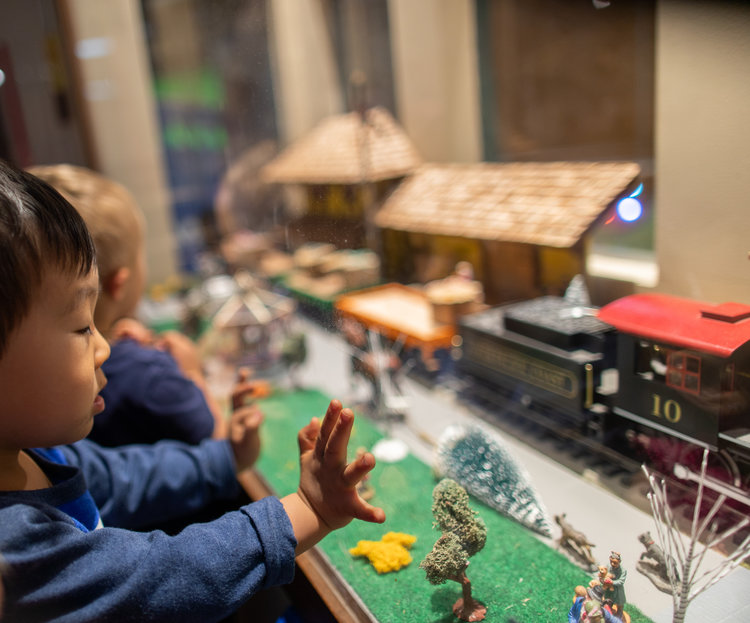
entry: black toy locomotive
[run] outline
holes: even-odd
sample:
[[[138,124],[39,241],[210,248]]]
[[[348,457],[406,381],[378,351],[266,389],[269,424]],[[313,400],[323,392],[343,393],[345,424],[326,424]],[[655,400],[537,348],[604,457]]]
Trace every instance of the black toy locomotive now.
[[[601,308],[584,307],[564,298],[549,296],[489,309],[460,319],[458,331],[462,339],[462,356],[458,363],[458,373],[483,387],[534,409],[557,426],[570,427],[609,446],[625,447],[639,460],[647,459],[655,468],[668,473],[674,463],[694,464],[704,448],[710,448],[714,473],[731,484],[748,490],[750,470],[750,306],[732,303],[717,306],[662,294],[639,294],[623,297]]]

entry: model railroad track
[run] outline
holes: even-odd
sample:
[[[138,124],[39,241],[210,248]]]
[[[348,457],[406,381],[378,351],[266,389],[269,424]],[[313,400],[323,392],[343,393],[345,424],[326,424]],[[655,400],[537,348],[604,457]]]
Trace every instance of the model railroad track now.
[[[459,393],[459,400],[476,415],[487,422],[522,441],[538,446],[541,441],[554,450],[553,456],[568,467],[582,473],[588,469],[610,479],[616,478],[626,482],[641,472],[641,464],[560,421],[560,417],[544,405],[534,402],[526,402],[510,395],[500,393],[497,388],[488,388],[479,383],[467,383]]]

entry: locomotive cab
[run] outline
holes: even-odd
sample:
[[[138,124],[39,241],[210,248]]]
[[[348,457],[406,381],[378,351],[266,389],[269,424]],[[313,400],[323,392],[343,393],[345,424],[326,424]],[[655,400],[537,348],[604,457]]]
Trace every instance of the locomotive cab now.
[[[639,294],[622,298],[601,308],[598,318],[618,329],[617,365],[619,388],[613,403],[613,412],[642,426],[690,443],[731,454],[745,461],[750,459],[750,322],[750,306],[728,303],[718,306],[661,294]]]

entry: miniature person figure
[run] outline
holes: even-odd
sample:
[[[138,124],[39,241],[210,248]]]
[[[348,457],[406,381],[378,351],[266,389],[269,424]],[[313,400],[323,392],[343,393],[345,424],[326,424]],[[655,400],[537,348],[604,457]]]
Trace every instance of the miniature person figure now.
[[[609,559],[609,564],[608,573],[611,577],[613,588],[611,599],[613,603],[615,614],[619,619],[623,619],[623,611],[626,600],[624,585],[627,575],[627,571],[621,567],[621,556],[619,552],[611,551]]]
[[[587,600],[584,604],[581,616],[581,622],[590,623],[619,623],[618,619],[603,606],[594,600]]]
[[[612,577],[608,574],[604,579],[601,586],[601,596],[600,601],[602,605],[611,609],[614,607],[614,586]]]
[[[586,588],[580,585],[575,587],[573,602],[568,613],[568,623],[579,623],[584,601],[585,601],[587,594]]]
[[[342,317],[340,324],[341,332],[346,341],[352,348],[352,353],[350,357],[351,367],[351,381],[353,387],[355,375],[359,374],[364,379],[370,382],[372,389],[371,403],[376,412],[380,412],[383,405],[383,387],[384,375],[388,375],[388,379],[396,391],[400,393],[400,386],[398,378],[401,371],[401,361],[395,353],[385,348],[380,352],[374,352],[367,328],[355,319],[348,317]],[[377,359],[380,354],[382,360]]]
[[[109,382],[102,392],[106,407],[95,419],[90,438],[102,445],[113,446],[135,443],[153,443],[165,437],[195,444],[208,437],[220,438],[226,435],[226,415],[209,391],[197,348],[186,335],[171,330],[157,337],[134,318],[145,284],[145,219],[132,194],[121,185],[86,168],[63,164],[33,167],[28,171],[48,183],[69,200],[83,217],[95,242],[101,289],[95,313],[96,327],[110,343],[111,355],[102,368]]]
[[[217,520],[194,524],[172,537],[161,531],[138,532],[145,525],[188,515],[219,499],[234,499],[238,489],[236,474],[255,461],[257,428],[249,427],[242,407],[232,415],[228,440],[204,440],[199,446],[173,442],[105,449],[85,438],[105,404],[100,394],[106,380],[101,368],[111,349],[93,322],[100,283],[93,242],[79,213],[48,184],[0,160],[0,347],[0,542],[3,556],[13,571],[3,575],[3,621],[64,620],[83,622],[129,620],[134,617],[167,622],[184,620],[217,621],[225,619],[257,591],[292,580],[296,556],[355,518],[382,524],[385,512],[364,502],[355,491],[358,483],[376,464],[371,453],[349,464],[346,457],[355,416],[333,399],[321,423],[316,417],[298,433],[300,477],[298,490],[280,499],[268,497],[223,515]]]
[[[598,568],[598,572],[597,577],[591,580],[589,584],[589,588],[587,592],[589,597],[597,601],[602,602],[604,598],[605,580],[609,578],[611,586],[611,577],[608,571],[608,567],[601,564]]]

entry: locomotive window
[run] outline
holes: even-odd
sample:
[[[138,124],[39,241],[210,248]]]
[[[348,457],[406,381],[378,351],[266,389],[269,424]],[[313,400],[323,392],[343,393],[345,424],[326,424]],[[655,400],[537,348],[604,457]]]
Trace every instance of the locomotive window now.
[[[635,359],[636,373],[646,379],[664,382],[667,371],[666,352],[659,345],[650,343],[646,341],[641,341],[636,346],[637,350]]]
[[[700,390],[700,376],[701,362],[700,358],[680,352],[669,352],[667,360],[667,369],[666,382],[668,386],[674,387],[688,392],[697,394]]]

